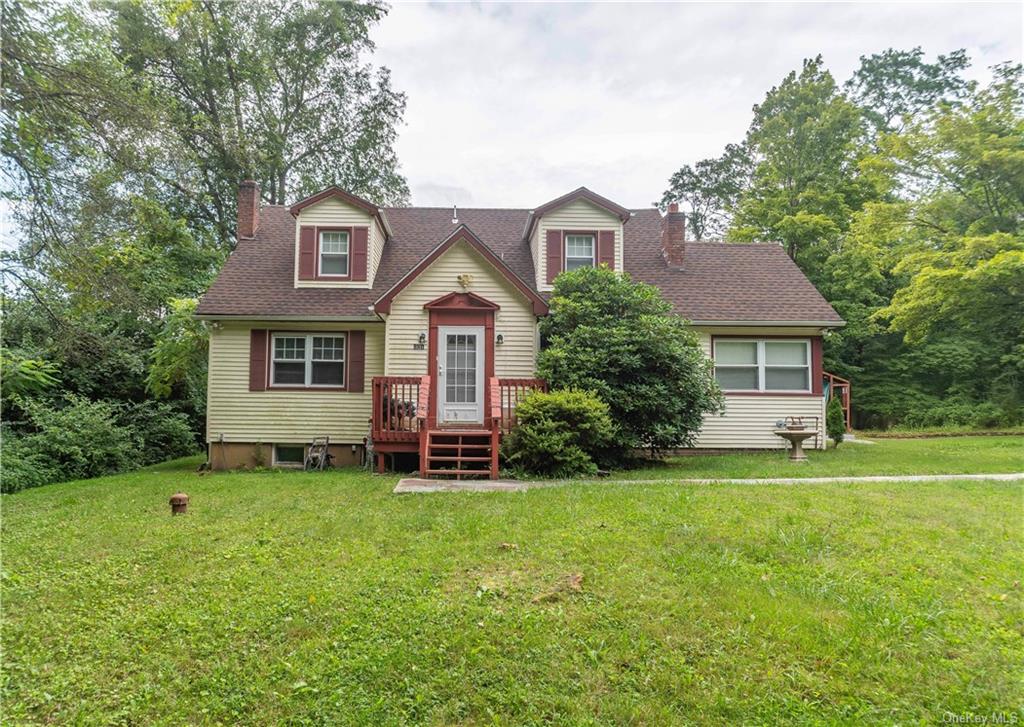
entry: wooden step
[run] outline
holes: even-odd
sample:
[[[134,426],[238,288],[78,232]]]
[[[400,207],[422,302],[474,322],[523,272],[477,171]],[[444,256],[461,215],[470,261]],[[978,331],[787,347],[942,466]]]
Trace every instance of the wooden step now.
[[[428,455],[428,459],[432,462],[490,462],[491,458],[489,456],[485,457],[473,457],[467,456],[463,457],[453,456],[440,456]]]
[[[485,477],[490,477],[490,470],[427,470],[427,476],[433,475],[453,475],[474,474],[478,476],[481,475]]]

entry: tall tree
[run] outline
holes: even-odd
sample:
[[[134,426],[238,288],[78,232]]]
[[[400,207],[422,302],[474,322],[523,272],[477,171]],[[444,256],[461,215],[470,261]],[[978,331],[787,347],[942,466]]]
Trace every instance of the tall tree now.
[[[804,61],[801,73],[791,72],[780,85],[770,90],[763,103],[754,107],[754,118],[746,141],[753,154],[754,166],[751,186],[741,196],[729,235],[737,240],[778,240],[813,280],[818,280],[822,263],[848,225],[851,213],[873,195],[873,189],[857,173],[862,151],[857,141],[861,138],[862,118],[858,109],[841,94],[820,57]]]
[[[928,112],[941,103],[952,103],[963,99],[971,86],[960,74],[970,65],[965,49],[958,49],[946,55],[939,55],[934,63],[926,63],[921,47],[909,51],[888,49],[881,53],[861,57],[859,67],[845,84],[845,88],[851,99],[861,107],[876,133],[899,131],[910,120],[922,112]]]
[[[706,236],[719,237],[723,236],[731,221],[731,212],[750,177],[750,156],[744,145],[728,144],[720,157],[698,161],[694,166],[685,165],[673,174],[660,203],[662,209],[671,203],[681,203],[687,220],[687,231],[694,240],[703,240]]]
[[[234,232],[235,187],[242,177],[260,180],[266,201],[277,205],[333,183],[382,203],[403,203],[409,194],[393,146],[405,106],[405,96],[392,89],[388,69],[377,69],[362,60],[373,47],[368,31],[385,13],[384,5],[298,0],[275,3],[222,3],[202,0],[193,3],[169,5],[123,2],[109,6],[115,52],[136,79],[151,88],[171,143],[161,145],[153,172],[175,187],[191,206],[189,213],[212,223],[227,242]]]

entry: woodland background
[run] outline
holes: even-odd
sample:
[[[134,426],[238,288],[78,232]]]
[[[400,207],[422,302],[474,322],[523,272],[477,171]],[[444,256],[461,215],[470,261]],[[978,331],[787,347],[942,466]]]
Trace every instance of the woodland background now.
[[[394,149],[406,102],[385,68],[373,65],[370,34],[387,7],[306,1],[271,3],[108,3],[83,9],[2,1],[2,191],[17,224],[18,245],[2,253],[3,466],[5,490],[129,468],[199,449],[205,408],[206,330],[191,312],[235,243],[235,189],[241,178],[258,179],[267,203],[286,203],[333,183],[385,205],[408,204],[409,192]],[[1024,421],[1024,90],[1020,65],[995,66],[987,85],[965,80],[970,60],[961,49],[931,59],[915,47],[866,56],[850,79],[833,79],[822,56],[804,61],[754,106],[749,132],[715,158],[681,166],[657,205],[678,201],[687,214],[689,239],[778,240],[848,323],[826,340],[826,369],[852,380],[857,427],[1010,427]]]

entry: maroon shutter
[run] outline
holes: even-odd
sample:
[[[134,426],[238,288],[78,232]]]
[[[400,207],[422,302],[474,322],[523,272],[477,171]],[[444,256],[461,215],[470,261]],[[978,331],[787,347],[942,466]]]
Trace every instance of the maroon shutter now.
[[[264,329],[251,329],[250,340],[249,391],[262,391],[266,390],[267,380],[268,331]]]
[[[614,231],[599,231],[598,248],[598,264],[604,264],[614,271],[615,263],[615,235]]]
[[[348,392],[364,392],[365,366],[365,331],[350,331],[348,335],[348,350],[347,354],[348,376]]]
[[[547,284],[552,284],[559,273],[562,272],[562,232],[559,230],[548,230],[546,234],[546,252],[547,274]]]
[[[315,227],[300,227],[299,255],[299,280],[312,280],[316,278],[316,254],[317,250],[316,231]]]
[[[365,227],[357,227],[353,229],[353,237],[351,255],[351,279],[354,281],[367,281],[368,229]]]

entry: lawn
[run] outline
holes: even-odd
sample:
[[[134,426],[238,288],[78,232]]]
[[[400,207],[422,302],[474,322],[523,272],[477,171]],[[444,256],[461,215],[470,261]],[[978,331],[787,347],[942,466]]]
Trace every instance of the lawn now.
[[[682,722],[942,722],[944,713],[1021,714],[1022,615],[1022,483],[966,482],[781,486],[577,485],[510,494],[391,495],[394,479],[355,471],[194,474],[192,460],[142,472],[27,491],[3,498],[3,706],[5,723],[246,724],[676,724]],[[190,515],[171,518],[166,498],[180,488],[191,494]]]
[[[994,473],[1024,472],[1024,436],[1005,436],[992,436],[870,440],[872,444],[848,442],[824,451],[807,450],[808,462],[797,464],[789,462],[785,451],[720,455],[696,455],[672,458],[654,467],[614,473],[613,477],[623,479],[742,478],[817,476],[839,476]]]

